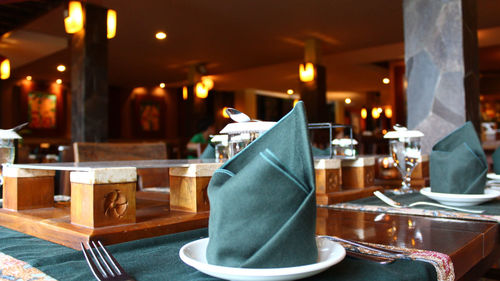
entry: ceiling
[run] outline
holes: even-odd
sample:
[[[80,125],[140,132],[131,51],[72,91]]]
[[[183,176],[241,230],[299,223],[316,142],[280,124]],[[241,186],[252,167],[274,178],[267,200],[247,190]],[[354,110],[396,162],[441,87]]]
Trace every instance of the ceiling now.
[[[121,0],[103,0],[93,2],[117,10],[118,26],[116,37],[109,41],[109,84],[126,87],[151,86],[164,82],[168,85],[179,85],[186,79],[188,66],[197,63],[205,63],[209,75],[213,75],[216,89],[233,90],[252,88],[280,91],[298,87],[298,65],[304,57],[304,40],[311,38],[320,39],[323,62],[327,70],[327,86],[329,91],[386,91],[380,80],[388,74],[388,69],[381,62],[402,59],[404,55],[402,7],[402,0],[309,0],[255,0],[251,1],[239,0],[145,0],[141,1]],[[43,79],[70,78],[68,73],[60,74],[54,69],[58,63],[69,65],[70,58],[67,46],[69,35],[65,34],[63,23],[63,5],[59,6],[27,24],[18,24],[18,28],[0,40],[0,53],[9,57],[13,66],[13,78],[19,78],[29,75]],[[486,59],[490,71],[500,64],[500,57],[493,46],[500,45],[500,1],[478,0],[478,26],[481,31],[479,38],[496,60]],[[162,41],[155,40],[154,34],[160,30],[166,31],[168,38]]]

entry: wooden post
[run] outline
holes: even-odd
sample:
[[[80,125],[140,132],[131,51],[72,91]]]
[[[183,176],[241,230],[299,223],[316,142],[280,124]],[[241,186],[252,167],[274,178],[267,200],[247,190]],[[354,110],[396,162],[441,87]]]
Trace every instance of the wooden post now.
[[[2,208],[14,210],[21,210],[53,207],[54,203],[54,179],[55,171],[28,169],[24,169],[15,167],[5,166],[3,169],[4,181],[3,196],[4,200]]]
[[[136,197],[135,199],[137,177],[136,168],[132,167],[125,167],[123,168],[103,168],[93,169],[87,172],[73,172],[70,174],[71,188],[71,223],[91,228],[123,224],[136,223]]]
[[[207,194],[207,187],[214,171],[220,167],[223,163],[204,163],[202,164],[192,164],[187,167],[178,167],[170,168],[170,209],[189,212],[198,212],[209,211],[209,202]]]

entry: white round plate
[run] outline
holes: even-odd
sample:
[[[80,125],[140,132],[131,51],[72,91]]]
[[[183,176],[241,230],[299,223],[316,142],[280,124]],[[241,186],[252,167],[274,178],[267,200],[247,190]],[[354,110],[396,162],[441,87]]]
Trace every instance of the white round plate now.
[[[487,176],[488,179],[495,180],[500,180],[500,175],[498,174],[492,173],[488,173]]]
[[[227,267],[208,264],[206,260],[206,247],[210,238],[205,238],[194,241],[187,244],[182,247],[179,252],[180,257],[183,262],[208,275],[229,280],[242,280],[247,281],[251,280],[255,281],[260,280],[294,280],[308,277],[319,273],[327,269],[333,265],[339,262],[344,258],[346,253],[344,248],[338,243],[322,238],[317,237],[316,241],[318,248],[318,262],[312,264],[294,267],[278,268],[266,268],[262,269],[256,268],[243,268]]]
[[[445,205],[456,206],[469,206],[478,205],[485,202],[492,200],[500,196],[500,191],[494,190],[490,188],[485,188],[485,194],[457,194],[443,193],[431,192],[431,187],[420,189],[420,193],[424,195]]]

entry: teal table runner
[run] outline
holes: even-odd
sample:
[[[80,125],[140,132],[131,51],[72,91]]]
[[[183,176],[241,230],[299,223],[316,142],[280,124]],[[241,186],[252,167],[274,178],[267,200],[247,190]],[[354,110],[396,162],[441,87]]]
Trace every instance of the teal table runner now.
[[[189,280],[218,280],[199,272],[183,263],[178,256],[179,249],[188,242],[209,236],[206,228],[191,231],[111,245],[107,247],[128,273],[135,277],[137,281],[156,280],[182,281]],[[26,262],[42,271],[57,280],[95,280],[86,263],[81,252],[18,232],[6,228],[0,227],[0,252]],[[346,257],[343,261],[320,274],[305,280],[436,280],[436,272],[433,266],[426,262],[403,260],[399,260],[389,265],[381,265],[373,262]],[[2,276],[2,264],[0,264],[0,279],[15,280],[7,276]]]

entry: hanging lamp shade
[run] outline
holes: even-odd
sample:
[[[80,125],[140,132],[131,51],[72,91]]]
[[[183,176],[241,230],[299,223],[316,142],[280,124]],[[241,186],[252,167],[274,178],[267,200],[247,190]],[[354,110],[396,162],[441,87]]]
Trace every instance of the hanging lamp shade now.
[[[107,13],[107,38],[110,39],[114,38],[116,34],[117,20],[117,15],[115,10],[109,9]]]
[[[72,34],[77,32],[83,29],[83,11],[81,3],[77,1],[71,1],[69,2],[68,11],[68,16],[64,20],[65,25],[65,29],[67,33]]]
[[[0,79],[4,80],[9,78],[10,76],[10,63],[9,59],[0,56]]]

